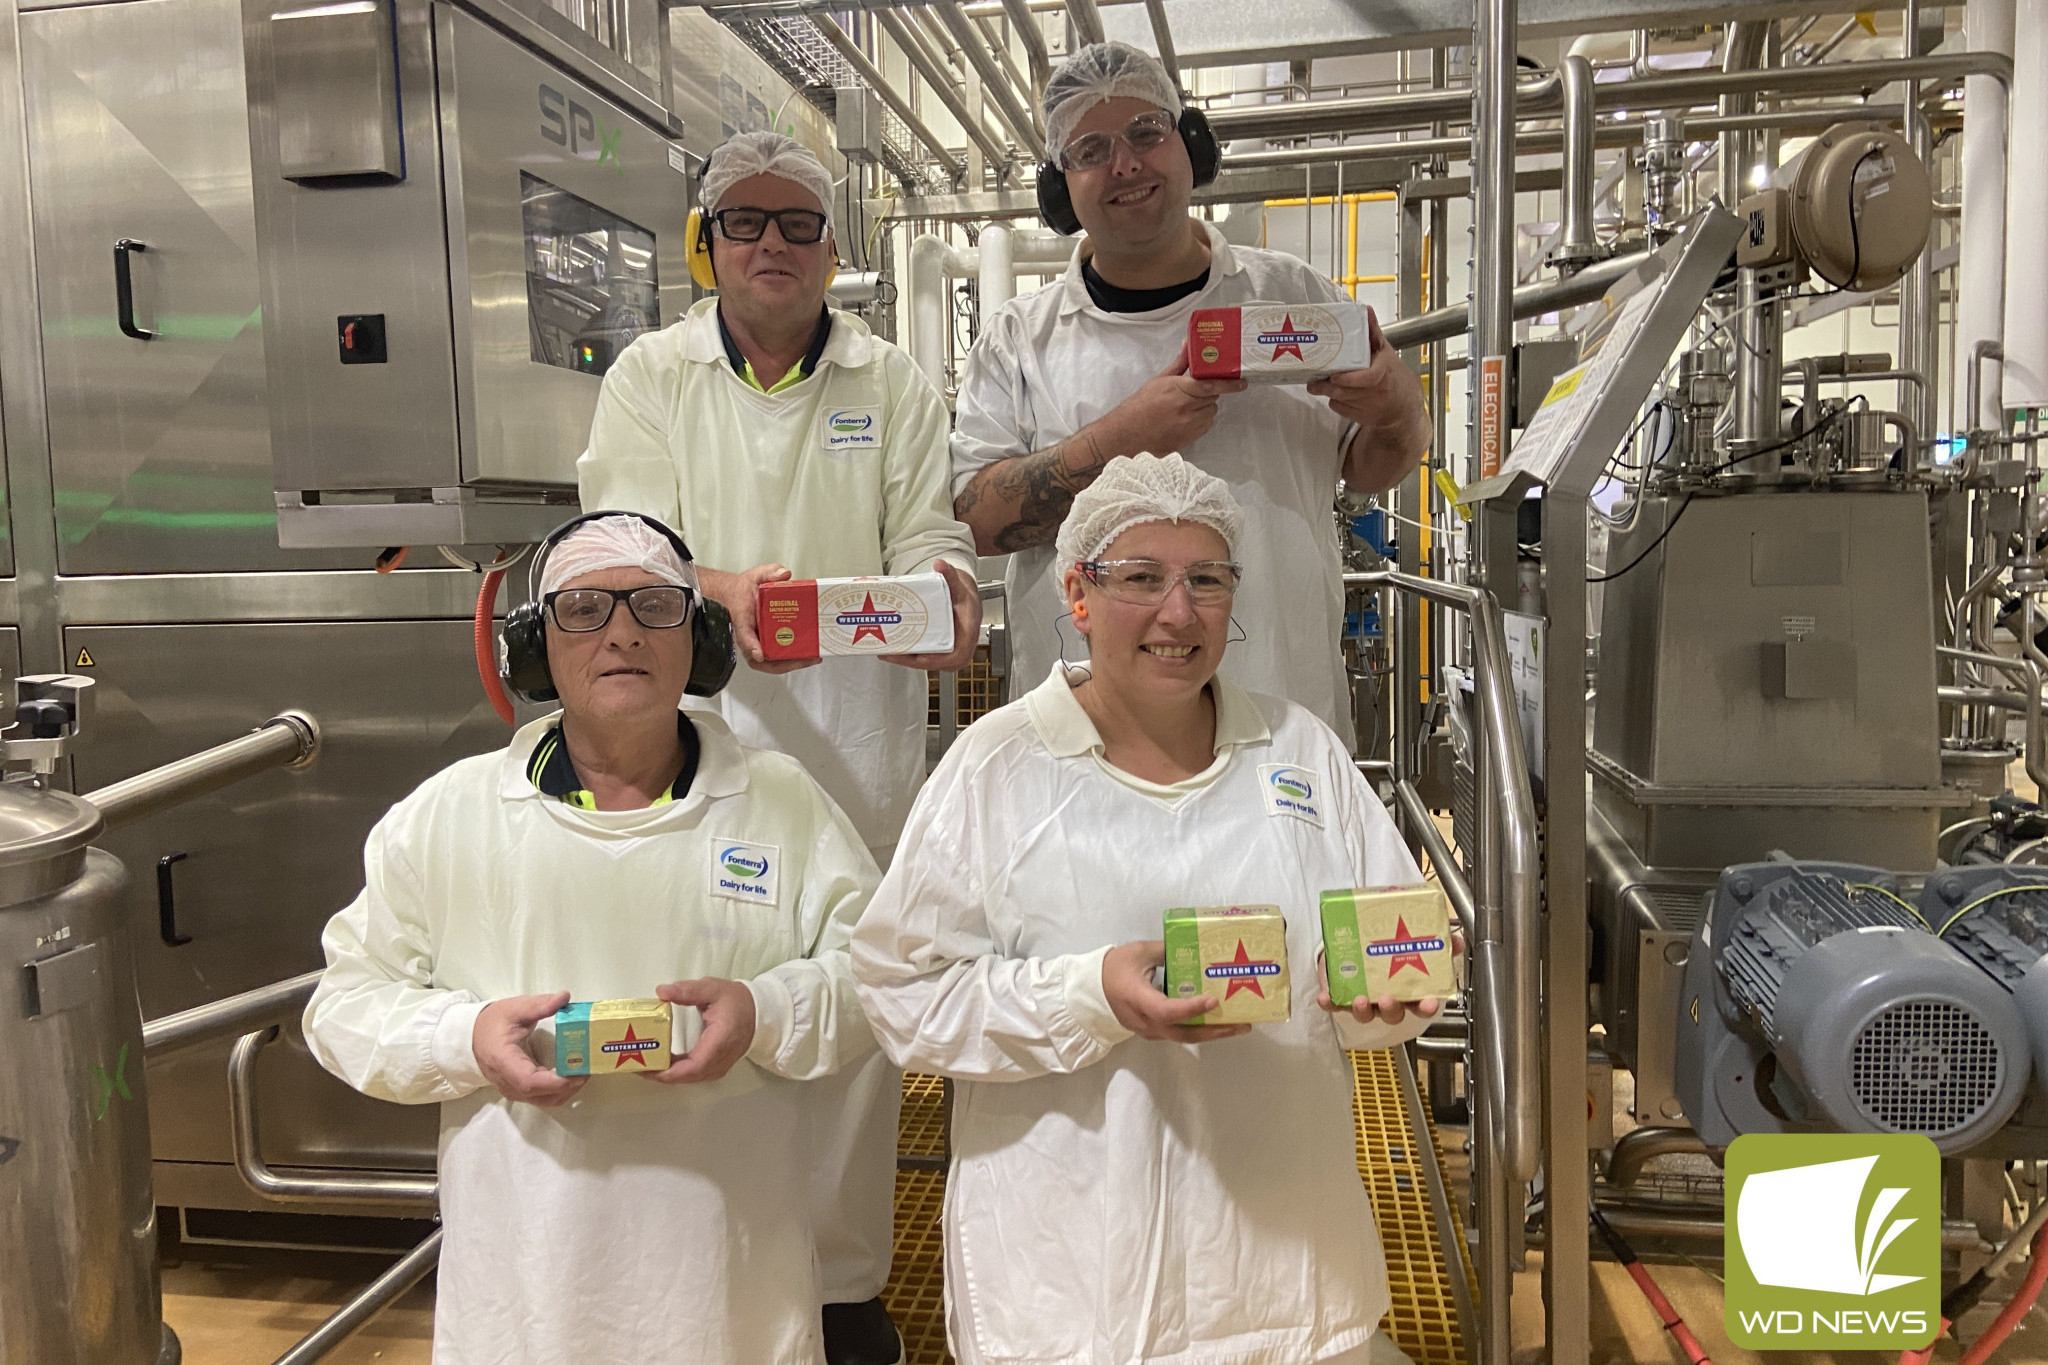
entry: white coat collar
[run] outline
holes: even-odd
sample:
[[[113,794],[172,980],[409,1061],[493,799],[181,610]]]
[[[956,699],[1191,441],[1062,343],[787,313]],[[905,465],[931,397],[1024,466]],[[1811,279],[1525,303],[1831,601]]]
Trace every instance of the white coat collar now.
[[[1074,695],[1062,665],[1056,664],[1045,682],[1027,694],[1024,705],[1039,739],[1053,757],[1066,758],[1102,753],[1105,745],[1091,718]],[[1219,674],[1210,684],[1217,708],[1214,752],[1220,756],[1227,748],[1269,741],[1272,733],[1259,709],[1248,693]]]
[[[750,783],[744,750],[720,714],[692,707],[687,712],[699,738],[699,764],[688,794],[674,806],[683,810],[701,798],[714,799],[743,793]],[[499,796],[506,801],[554,801],[539,791],[527,774],[528,763],[536,746],[553,726],[559,723],[562,713],[558,711],[528,723],[517,730],[500,758]]]
[[[1061,280],[1060,312],[1063,316],[1076,311],[1089,310],[1107,317],[1118,316],[1103,313],[1095,307],[1082,275],[1082,265],[1094,252],[1093,240],[1083,235]],[[1195,219],[1208,237],[1210,252],[1209,278],[1203,289],[1191,296],[1196,306],[1225,279],[1238,273],[1243,268],[1231,245],[1215,225],[1205,220]]]
[[[714,296],[695,303],[679,324],[681,357],[684,361],[728,366],[716,316],[717,300]],[[869,364],[873,353],[872,333],[861,320],[841,310],[828,308],[833,328],[818,362],[821,367],[827,363],[846,368],[860,368]]]

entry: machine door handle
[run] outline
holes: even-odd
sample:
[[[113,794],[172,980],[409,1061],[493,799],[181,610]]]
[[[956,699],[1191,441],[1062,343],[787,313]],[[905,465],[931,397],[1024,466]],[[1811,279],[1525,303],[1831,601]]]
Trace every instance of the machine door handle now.
[[[184,851],[161,856],[157,861],[156,870],[159,905],[159,931],[162,942],[169,947],[184,946],[192,941],[191,935],[179,933],[176,918],[173,868],[175,864],[190,856]]]
[[[156,334],[137,326],[134,312],[133,287],[130,258],[132,253],[148,251],[147,246],[142,242],[128,238],[121,238],[114,245],[114,268],[117,302],[117,320],[120,331],[128,337],[142,341],[152,340]]]

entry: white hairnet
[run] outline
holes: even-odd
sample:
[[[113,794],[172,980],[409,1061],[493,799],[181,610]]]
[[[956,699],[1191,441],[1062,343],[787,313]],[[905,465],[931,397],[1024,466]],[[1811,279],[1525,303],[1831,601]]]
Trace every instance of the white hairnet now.
[[[1062,572],[1076,563],[1096,559],[1119,535],[1137,525],[1158,521],[1201,524],[1217,531],[1233,554],[1243,523],[1243,511],[1225,482],[1186,462],[1177,452],[1159,456],[1142,454],[1111,459],[1091,485],[1077,494],[1056,539],[1057,569]]]
[[[1159,61],[1136,48],[1118,41],[1085,46],[1062,63],[1049,78],[1041,102],[1048,146],[1056,156],[1069,140],[1074,128],[1090,109],[1109,98],[1127,97],[1146,101],[1178,116],[1183,107],[1179,92]]]
[[[584,523],[555,545],[546,557],[536,595],[543,596],[582,576],[609,569],[638,568],[669,584],[697,589],[695,572],[678,554],[674,546],[653,527],[637,516],[611,515]]]
[[[707,163],[700,194],[700,206],[707,216],[717,211],[725,194],[741,181],[762,174],[781,177],[809,191],[817,201],[820,210],[830,215],[834,197],[832,176],[811,149],[789,137],[774,132],[760,131],[737,133],[714,150]]]

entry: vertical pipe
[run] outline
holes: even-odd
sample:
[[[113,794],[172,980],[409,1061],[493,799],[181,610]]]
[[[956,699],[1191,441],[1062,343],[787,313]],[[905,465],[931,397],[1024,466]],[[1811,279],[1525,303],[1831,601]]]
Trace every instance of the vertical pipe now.
[[[1594,79],[1590,62],[1581,55],[1566,55],[1559,63],[1564,101],[1563,214],[1561,240],[1549,259],[1562,271],[1574,271],[1601,254],[1594,228],[1593,194],[1596,176],[1593,97]]]
[[[1897,409],[1909,415],[1922,440],[1930,439],[1938,429],[1936,355],[1939,318],[1934,293],[1932,242],[1929,249],[1921,251],[1900,283],[1899,344],[1898,369],[1921,376],[1924,382],[1901,381],[1898,386]],[[1920,107],[1920,83],[1905,82],[1904,117],[1905,137],[1914,155],[1934,174],[1932,125]],[[1905,0],[1905,57],[1926,55],[1920,0]],[[1926,452],[1917,450],[1908,453],[1909,467],[1926,459]]]
[[[910,246],[908,270],[909,314],[908,349],[913,360],[937,388],[944,389],[947,317],[944,263],[947,247],[943,240],[926,232],[915,238]]]
[[[1014,270],[1014,229],[1009,223],[993,223],[982,229],[979,240],[979,267],[978,271],[981,325],[985,329],[995,310],[1016,295],[1016,278]]]
[[[1472,476],[1493,472],[1505,446],[1504,369],[1512,343],[1512,292],[1514,281],[1515,156],[1514,151],[1515,78],[1518,38],[1517,0],[1477,0],[1474,54],[1472,183],[1474,199],[1474,293],[1470,350],[1475,442]],[[1497,362],[1501,367],[1501,386],[1488,402],[1486,368]],[[1511,574],[1514,566],[1498,566]]]
[[[1720,198],[1731,211],[1750,191],[1749,176],[1756,159],[1756,133],[1744,129],[1721,134],[1719,153]],[[1723,56],[1723,70],[1730,72],[1756,67],[1762,59],[1769,23],[1752,21],[1730,24]],[[1756,106],[1755,96],[1746,92],[1720,96],[1718,111],[1728,116],[1752,113]]]
[[[1781,384],[1782,314],[1772,292],[1761,287],[1755,269],[1740,269],[1737,275],[1736,295],[1738,344],[1735,359],[1734,421],[1730,442],[1731,455],[1742,455],[1774,443],[1778,439]],[[1721,148],[1721,184],[1723,199],[1731,208],[1742,197],[1750,170],[1759,163],[1760,145],[1752,133],[1724,133]],[[1733,25],[1724,57],[1724,71],[1753,67],[1765,51],[1768,23],[1740,23]],[[1761,481],[1776,482],[1779,475],[1779,461],[1773,456],[1744,469]],[[1723,96],[1719,107],[1725,112],[1751,112],[1754,107],[1754,96]]]
[[[2005,255],[2006,272],[2005,361],[2001,374],[2002,409],[2048,406],[2048,263],[2048,175],[2016,174],[2008,183]],[[2018,6],[2013,49],[2014,68],[2009,121],[2009,165],[2034,169],[2041,164],[2048,121],[2048,8],[2032,0]],[[30,600],[24,584],[23,606]]]
[[[1157,49],[1159,61],[1176,87],[1182,87],[1181,73],[1167,15],[1164,8],[1163,0],[1143,0]]]
[[[2002,268],[2005,259],[2008,90],[1992,76],[1966,78],[1961,190],[1962,202],[1953,374],[1966,374],[1979,342],[2003,343],[2006,282]],[[1973,0],[1964,14],[1968,49],[2014,54],[2015,0]],[[1963,413],[1961,424],[1964,430],[1987,430],[2003,424],[1997,383],[1983,384],[1974,409]]]

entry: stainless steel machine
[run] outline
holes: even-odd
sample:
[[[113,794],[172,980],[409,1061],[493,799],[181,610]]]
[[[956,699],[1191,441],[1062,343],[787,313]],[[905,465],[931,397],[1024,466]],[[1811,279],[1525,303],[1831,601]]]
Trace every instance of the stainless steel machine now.
[[[677,320],[693,298],[683,232],[690,206],[690,163],[667,111],[608,62],[540,27],[544,9],[389,0],[340,7],[253,0],[245,7],[251,136],[280,543],[289,548],[533,542],[575,509],[574,462],[587,438],[601,376],[634,337]]]

